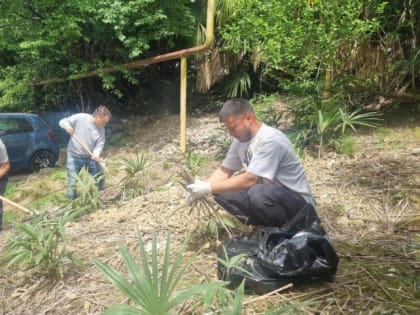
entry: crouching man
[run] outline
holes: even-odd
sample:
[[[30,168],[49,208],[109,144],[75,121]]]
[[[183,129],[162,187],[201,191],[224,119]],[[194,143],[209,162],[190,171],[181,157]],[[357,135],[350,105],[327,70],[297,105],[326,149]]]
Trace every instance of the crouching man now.
[[[315,205],[315,201],[301,164],[295,154],[290,140],[279,130],[268,126],[257,119],[248,101],[241,99],[232,99],[225,102],[219,114],[219,119],[234,139],[226,156],[219,167],[204,181],[198,180],[187,186],[192,199],[211,194],[215,195],[215,200],[226,210],[246,224],[273,227],[281,227],[288,221],[308,203]]]

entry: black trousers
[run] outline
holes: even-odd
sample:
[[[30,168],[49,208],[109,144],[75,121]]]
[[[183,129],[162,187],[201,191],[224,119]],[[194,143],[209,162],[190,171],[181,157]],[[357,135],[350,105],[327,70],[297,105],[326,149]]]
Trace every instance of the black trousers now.
[[[224,209],[246,224],[253,225],[259,225],[271,227],[281,227],[305,206],[307,203],[303,197],[281,184],[277,183],[259,183],[246,190],[237,192],[217,194],[214,200],[221,205]]]
[[[8,181],[8,174],[5,174],[0,180],[0,195],[3,196],[6,190],[6,188]],[[3,210],[3,202],[0,198],[0,229],[2,228]]]

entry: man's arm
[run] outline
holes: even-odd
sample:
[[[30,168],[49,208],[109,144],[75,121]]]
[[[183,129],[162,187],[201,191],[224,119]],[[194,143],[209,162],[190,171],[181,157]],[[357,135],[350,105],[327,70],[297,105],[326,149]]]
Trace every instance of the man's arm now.
[[[227,179],[233,175],[234,171],[222,166],[220,166],[208,177],[207,181],[211,182],[212,183],[222,181]]]
[[[101,159],[100,157],[102,153],[105,143],[105,130],[103,127],[98,130],[99,134],[99,137],[96,142],[94,146],[92,151],[93,155],[93,159],[96,161],[100,161]]]
[[[78,113],[67,117],[63,118],[59,121],[59,126],[63,129],[71,136],[74,134],[76,126],[81,118],[87,114],[82,113]]]
[[[232,176],[234,171],[222,166],[221,166],[213,172],[209,177],[207,181],[211,183],[211,190],[213,194],[232,191],[237,191],[246,189],[252,186],[258,182],[260,178],[256,175],[249,172],[245,172],[235,176]]]
[[[230,171],[220,166],[210,177],[209,179],[205,181],[197,180],[193,183],[187,186],[187,188],[190,192],[193,198],[199,198],[205,195],[210,194],[214,194],[226,192],[231,192],[243,190],[248,188],[252,186],[257,183],[261,179],[256,175],[249,172],[245,172],[238,175],[229,177]]]
[[[261,178],[256,175],[249,172],[245,172],[238,175],[227,178],[227,179],[215,182],[211,182],[211,193],[214,194],[228,192],[238,191],[247,189],[256,184]]]
[[[1,163],[0,168],[0,178],[2,178],[10,169],[10,164],[8,160],[7,162],[5,162]]]

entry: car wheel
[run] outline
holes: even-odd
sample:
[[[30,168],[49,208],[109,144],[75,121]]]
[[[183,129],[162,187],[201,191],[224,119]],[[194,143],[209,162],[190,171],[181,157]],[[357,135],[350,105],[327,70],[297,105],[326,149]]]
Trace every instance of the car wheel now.
[[[54,155],[49,151],[45,150],[40,150],[42,151],[38,151],[32,156],[30,164],[30,169],[33,171],[38,171],[43,168],[49,167],[53,167],[55,165],[56,159]]]

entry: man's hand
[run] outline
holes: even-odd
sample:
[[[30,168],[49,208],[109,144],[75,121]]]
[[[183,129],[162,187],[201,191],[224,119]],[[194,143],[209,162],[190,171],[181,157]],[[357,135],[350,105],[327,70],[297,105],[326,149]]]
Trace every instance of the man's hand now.
[[[93,154],[91,155],[91,159],[99,163],[102,163],[103,161],[101,157]]]
[[[65,131],[71,136],[73,136],[74,132],[74,129],[72,127],[69,127],[65,128]]]
[[[198,180],[195,181],[195,182],[187,186],[187,189],[190,193],[192,198],[197,199],[209,194],[211,194],[211,186],[210,182]]]

